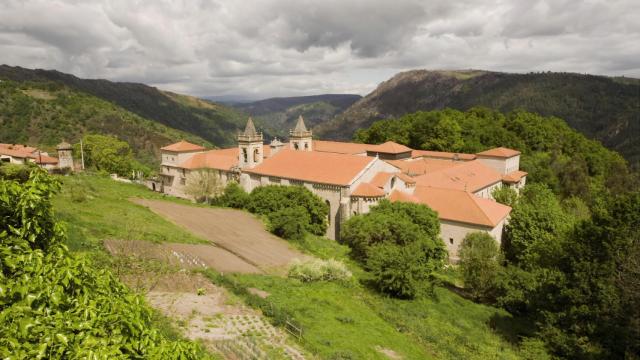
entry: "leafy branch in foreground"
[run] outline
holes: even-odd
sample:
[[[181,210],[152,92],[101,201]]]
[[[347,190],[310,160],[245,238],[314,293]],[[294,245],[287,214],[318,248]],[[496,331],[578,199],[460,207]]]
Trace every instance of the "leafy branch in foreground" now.
[[[199,350],[196,344],[180,341],[170,342],[151,326],[152,312],[144,303],[141,297],[132,293],[109,272],[95,269],[89,261],[71,256],[62,242],[65,237],[63,227],[55,221],[50,200],[59,187],[58,181],[39,169],[34,169],[26,182],[22,183],[0,179],[0,355],[3,359],[42,358],[71,358],[112,359],[116,358],[189,359],[197,358]]]

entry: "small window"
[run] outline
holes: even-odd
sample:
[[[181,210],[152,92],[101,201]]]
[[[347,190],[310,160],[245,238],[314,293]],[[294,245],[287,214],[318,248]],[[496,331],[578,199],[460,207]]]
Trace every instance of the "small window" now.
[[[294,144],[294,148],[295,150],[299,150],[299,146],[297,142],[295,143]]]
[[[308,150],[309,146],[308,143],[305,143],[304,148],[305,146],[305,150]]]
[[[245,148],[242,149],[244,163],[247,163],[248,161],[248,156],[247,149]]]
[[[256,163],[260,162],[260,153],[259,149],[256,148],[254,151],[253,157],[254,157],[253,161]]]
[[[449,240],[450,244],[454,244],[454,239],[453,238],[449,238]]]

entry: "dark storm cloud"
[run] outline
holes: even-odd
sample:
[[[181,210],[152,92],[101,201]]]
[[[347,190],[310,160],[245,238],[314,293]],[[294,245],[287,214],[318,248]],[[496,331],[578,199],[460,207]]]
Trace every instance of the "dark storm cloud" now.
[[[308,1],[269,0],[246,2],[205,0],[173,1],[87,0],[79,1],[11,0],[0,2],[0,63],[30,67],[53,68],[85,77],[101,77],[115,80],[144,82],[172,90],[205,96],[233,94],[256,97],[331,92],[368,92],[378,83],[399,71],[414,68],[448,69],[461,68],[478,68],[501,71],[569,71],[640,77],[640,0],[591,1],[559,0],[415,1],[411,0],[379,1],[346,0]]]

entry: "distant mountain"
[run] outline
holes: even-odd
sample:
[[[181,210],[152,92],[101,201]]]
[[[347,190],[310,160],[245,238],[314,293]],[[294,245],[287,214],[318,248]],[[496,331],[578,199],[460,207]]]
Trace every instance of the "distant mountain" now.
[[[20,82],[0,79],[0,142],[36,145],[52,152],[56,145],[63,140],[76,144],[84,134],[94,133],[115,136],[129,143],[137,159],[149,165],[156,164],[159,158],[159,148],[169,143],[184,139],[203,145],[211,145],[209,142],[195,135],[184,132],[141,117],[115,104],[57,82],[47,81],[35,81]]]
[[[37,82],[50,81],[64,85],[72,89],[83,92],[108,101],[144,118],[180,130],[194,134],[218,146],[227,146],[235,144],[235,136],[238,130],[244,127],[246,116],[233,108],[193,97],[162,91],[157,88],[137,83],[124,83],[105,80],[82,79],[71,75],[52,70],[34,70],[4,65],[0,65],[0,79],[11,80],[18,82]]]
[[[506,112],[517,109],[522,109],[548,116],[556,116],[565,120],[569,125],[591,138],[599,140],[606,146],[621,153],[636,167],[640,164],[640,80],[631,78],[598,76],[569,73],[540,73],[516,74],[469,70],[465,71],[438,71],[415,70],[400,73],[379,85],[376,89],[332,120],[318,126],[315,131],[321,137],[337,139],[350,139],[357,129],[369,127],[376,120],[394,118],[417,111],[450,108],[465,110],[479,105]]]
[[[272,98],[246,103],[239,103],[232,105],[236,108],[252,116],[259,127],[265,129],[270,133],[284,138],[288,137],[288,130],[294,127],[296,119],[302,114],[308,127],[313,127],[323,123],[332,119],[357,101],[363,98],[359,95],[343,94],[324,94],[322,95]]]

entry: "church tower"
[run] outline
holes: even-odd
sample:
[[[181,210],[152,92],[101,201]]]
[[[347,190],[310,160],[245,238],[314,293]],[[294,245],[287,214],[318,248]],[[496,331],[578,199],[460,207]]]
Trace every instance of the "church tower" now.
[[[240,168],[252,168],[263,162],[263,134],[257,132],[251,117],[249,117],[245,129],[243,133],[238,134],[239,158],[239,164]]]
[[[304,121],[302,116],[300,115],[298,119],[297,123],[294,129],[290,131],[290,137],[289,137],[291,149],[295,150],[304,151],[312,151],[312,132],[305,127]]]

